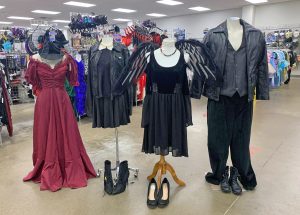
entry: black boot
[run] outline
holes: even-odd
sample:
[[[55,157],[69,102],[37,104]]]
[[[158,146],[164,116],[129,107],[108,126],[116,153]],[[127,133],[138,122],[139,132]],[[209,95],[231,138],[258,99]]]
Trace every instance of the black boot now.
[[[240,177],[240,176],[237,169],[234,167],[230,167],[230,176],[229,183],[231,187],[232,191],[235,195],[241,195],[242,193],[242,189],[238,182],[238,177]]]
[[[231,192],[231,188],[229,184],[229,167],[227,166],[225,170],[225,174],[224,172],[222,180],[220,183],[220,187],[222,192],[226,193],[230,193]]]
[[[119,194],[125,191],[126,187],[128,183],[129,173],[128,165],[128,161],[123,161],[122,163],[121,161],[119,168],[118,179],[116,184],[113,190],[113,195]]]
[[[104,190],[107,194],[112,195],[113,193],[113,182],[111,170],[111,162],[107,160],[105,162],[104,179]]]

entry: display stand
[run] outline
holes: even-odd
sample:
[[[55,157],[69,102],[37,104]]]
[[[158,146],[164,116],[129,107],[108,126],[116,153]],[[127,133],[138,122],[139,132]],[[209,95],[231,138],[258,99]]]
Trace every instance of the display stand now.
[[[157,183],[159,188],[161,184],[162,176],[166,174],[167,172],[168,171],[172,176],[175,182],[180,186],[184,186],[186,185],[185,182],[178,178],[174,169],[165,159],[165,156],[161,156],[160,159],[160,161],[155,164],[153,171],[151,175],[146,178],[150,181],[157,176],[158,176]]]
[[[115,180],[119,179],[118,178],[118,175],[120,163],[119,152],[119,143],[118,128],[115,128],[116,147],[116,165],[113,169],[112,167],[112,171],[115,171],[116,172],[116,176]],[[135,168],[129,167],[129,171],[132,171],[134,173],[134,177],[137,178],[139,173],[139,169],[137,168]],[[102,170],[100,169],[98,169],[97,177],[100,177],[102,172]]]
[[[118,175],[120,163],[119,152],[119,143],[118,139],[119,141],[118,132],[118,128],[115,128],[115,132],[116,144],[116,164],[115,168],[111,168],[113,169],[111,170],[116,172],[116,177],[115,181],[116,180],[118,179]],[[136,178],[138,177],[139,169],[137,168],[133,168],[129,167],[129,170],[133,172],[134,172],[134,177]]]

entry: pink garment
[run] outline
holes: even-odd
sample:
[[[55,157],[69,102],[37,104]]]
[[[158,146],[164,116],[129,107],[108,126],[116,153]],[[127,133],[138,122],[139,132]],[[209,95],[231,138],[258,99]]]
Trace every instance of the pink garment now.
[[[27,181],[32,181],[40,184],[40,190],[46,190],[57,191],[63,187],[78,188],[87,186],[87,180],[96,176],[96,173],[84,147],[69,97],[64,87],[66,76],[72,86],[77,85],[77,66],[73,59],[67,54],[66,58],[52,69],[49,65],[33,59],[30,60],[29,66],[26,72],[26,78],[29,83],[33,85],[33,89],[39,93],[36,102],[34,116],[33,141],[33,161],[34,169],[22,180]]]

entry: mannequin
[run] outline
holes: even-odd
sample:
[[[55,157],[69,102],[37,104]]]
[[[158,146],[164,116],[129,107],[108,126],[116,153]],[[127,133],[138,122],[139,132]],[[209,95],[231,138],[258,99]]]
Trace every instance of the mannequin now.
[[[227,19],[228,38],[228,39],[234,49],[237,51],[240,47],[242,43],[243,37],[243,27],[240,22],[240,18],[236,17],[231,17]]]
[[[35,60],[37,60],[41,62],[45,63],[49,65],[51,69],[54,69],[56,65],[65,59],[65,57],[64,55],[62,59],[54,60],[50,60],[42,58],[39,54],[36,54],[31,57]]]
[[[107,49],[112,50],[113,48],[113,42],[114,42],[112,37],[108,36],[110,35],[105,35],[101,40],[99,47],[99,50]]]
[[[61,31],[55,30],[55,38],[50,38],[50,31],[47,31],[43,37],[42,45],[39,50],[39,54],[34,55],[30,61],[24,77],[30,85],[31,84],[36,97],[33,133],[33,156],[32,156],[34,167],[22,181],[32,181],[40,184],[40,189],[43,190],[57,191],[64,187],[74,188],[78,188],[87,186],[87,179],[96,177],[96,173],[84,147],[80,134],[71,101],[65,89],[65,83],[67,79],[70,86],[78,86],[77,65],[71,56],[63,50],[64,46],[68,42]]]
[[[217,95],[216,98],[212,97],[208,100],[207,113],[208,135],[208,148],[211,168],[211,172],[207,173],[205,177],[207,182],[216,185],[220,185],[222,191],[226,193],[231,192],[239,196],[242,192],[238,179],[246,190],[254,190],[257,184],[256,176],[251,164],[250,145],[253,110],[253,100],[269,100],[269,77],[266,46],[265,38],[262,32],[238,17],[232,17],[209,31],[205,36],[204,43],[208,48],[223,79],[222,86],[218,89],[212,89],[204,87],[204,95]],[[227,166],[229,154],[231,155],[232,167]]]
[[[178,51],[175,45],[176,41],[176,40],[171,38],[167,38],[165,39],[164,39],[160,48],[154,51],[154,56],[156,61],[161,67],[168,68],[176,66],[180,59],[181,54],[179,50]],[[166,174],[168,170],[176,183],[180,186],[185,186],[185,182],[178,178],[174,169],[165,159],[165,156],[160,155],[160,161],[155,164],[152,174],[147,178],[150,182],[157,175],[158,179],[157,181],[159,188],[161,184],[161,182],[162,176]],[[184,56],[185,62],[189,62],[190,58],[189,54],[185,53],[184,52]],[[147,57],[151,54],[150,53],[146,53],[146,56],[149,64],[150,61],[150,57]]]

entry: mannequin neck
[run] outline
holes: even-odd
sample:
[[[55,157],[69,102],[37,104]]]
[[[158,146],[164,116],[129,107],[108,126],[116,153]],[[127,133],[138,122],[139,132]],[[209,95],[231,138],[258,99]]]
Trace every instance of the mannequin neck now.
[[[231,17],[227,19],[227,28],[230,30],[237,30],[241,29],[242,25],[241,26],[240,18],[236,17]]]
[[[176,42],[175,39],[174,39],[167,38],[163,40],[161,47],[161,51],[166,55],[170,55],[174,53],[177,49],[175,45]]]
[[[105,49],[107,49],[112,50],[113,48],[113,38],[111,37],[103,37],[101,40],[100,46],[99,48],[100,50]]]

